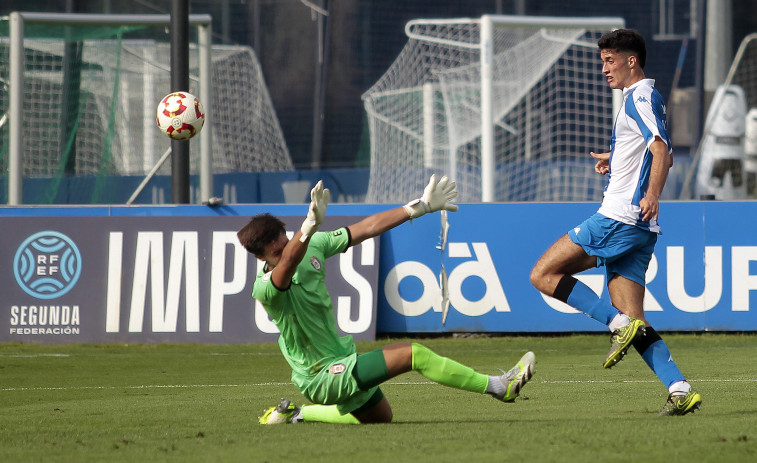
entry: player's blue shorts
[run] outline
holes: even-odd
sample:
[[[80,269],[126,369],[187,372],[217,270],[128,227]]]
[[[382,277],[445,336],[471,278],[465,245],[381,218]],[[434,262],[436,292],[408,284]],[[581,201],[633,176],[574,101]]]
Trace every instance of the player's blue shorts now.
[[[657,239],[657,234],[649,231],[608,218],[596,212],[595,214],[573,229],[568,232],[570,239],[583,248],[588,255],[597,257],[597,266],[605,266],[608,283],[616,273],[645,287],[645,276]]]

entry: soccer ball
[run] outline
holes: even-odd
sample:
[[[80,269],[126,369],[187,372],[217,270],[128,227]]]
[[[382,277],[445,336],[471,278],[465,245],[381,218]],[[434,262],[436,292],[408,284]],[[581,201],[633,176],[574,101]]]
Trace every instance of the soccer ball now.
[[[175,140],[187,140],[198,134],[202,129],[205,119],[205,115],[203,111],[202,105],[197,97],[187,92],[180,91],[171,93],[162,98],[157,108],[156,116],[159,129],[167,136]]]

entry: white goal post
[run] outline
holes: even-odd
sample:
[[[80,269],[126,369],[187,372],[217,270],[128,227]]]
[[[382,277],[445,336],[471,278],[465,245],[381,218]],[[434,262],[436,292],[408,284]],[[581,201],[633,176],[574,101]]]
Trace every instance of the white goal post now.
[[[609,89],[603,80],[596,42],[601,34],[626,26],[620,17],[539,17],[499,15],[485,15],[479,18],[419,19],[410,21],[405,28],[409,41],[392,66],[363,96],[371,132],[371,176],[367,200],[373,202],[394,202],[422,189],[429,171],[442,171],[457,181],[463,202],[560,199],[555,193],[504,193],[515,188],[497,180],[498,170],[503,163],[516,164],[502,157],[518,150],[518,162],[547,160],[546,138],[578,139],[593,131],[602,132],[596,139],[584,140],[588,152],[602,147],[590,145],[602,137],[609,146],[609,131],[623,95]],[[573,156],[577,142],[571,140],[570,147],[553,148],[551,157]],[[561,111],[575,113],[569,121],[553,121]],[[534,179],[529,172],[519,180],[525,184]],[[574,88],[568,82],[578,74],[581,80]],[[594,180],[585,179],[589,189],[596,190]],[[519,165],[517,174],[535,169]],[[499,140],[507,136],[518,139],[517,143]],[[544,176],[539,182],[550,183]]]

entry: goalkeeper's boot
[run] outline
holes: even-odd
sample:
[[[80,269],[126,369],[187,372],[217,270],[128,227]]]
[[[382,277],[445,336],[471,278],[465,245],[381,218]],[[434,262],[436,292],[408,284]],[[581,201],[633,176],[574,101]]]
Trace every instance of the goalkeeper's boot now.
[[[633,341],[637,336],[645,334],[646,324],[642,321],[633,317],[629,317],[630,321],[627,325],[614,331],[611,336],[611,348],[603,365],[606,368],[611,368],[620,361],[624,357]]]
[[[267,425],[280,424],[297,423],[302,421],[300,413],[301,407],[298,407],[291,403],[290,399],[283,398],[277,406],[271,407],[264,411],[263,415],[258,418],[260,424]]]
[[[523,356],[515,366],[508,371],[503,373],[499,378],[502,383],[504,390],[502,394],[494,395],[494,397],[504,402],[513,402],[518,396],[520,391],[523,387],[531,378],[535,371],[535,355],[530,351]]]
[[[689,393],[676,395],[670,394],[665,404],[659,414],[662,416],[674,416],[683,415],[700,409],[702,401],[702,397],[698,392],[690,391]]]

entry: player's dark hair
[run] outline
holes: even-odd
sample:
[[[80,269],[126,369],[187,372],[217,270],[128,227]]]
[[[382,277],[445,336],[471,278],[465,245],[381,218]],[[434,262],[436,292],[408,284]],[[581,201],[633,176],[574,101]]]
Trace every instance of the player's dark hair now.
[[[237,236],[242,246],[249,252],[257,256],[263,256],[265,246],[275,241],[280,235],[285,233],[285,224],[278,218],[268,213],[265,213],[254,216],[247,225],[238,231]]]
[[[646,47],[644,38],[638,31],[631,29],[618,29],[602,36],[598,41],[598,48],[601,50],[613,50],[619,53],[630,53],[637,56],[640,67],[643,69],[646,62]]]

